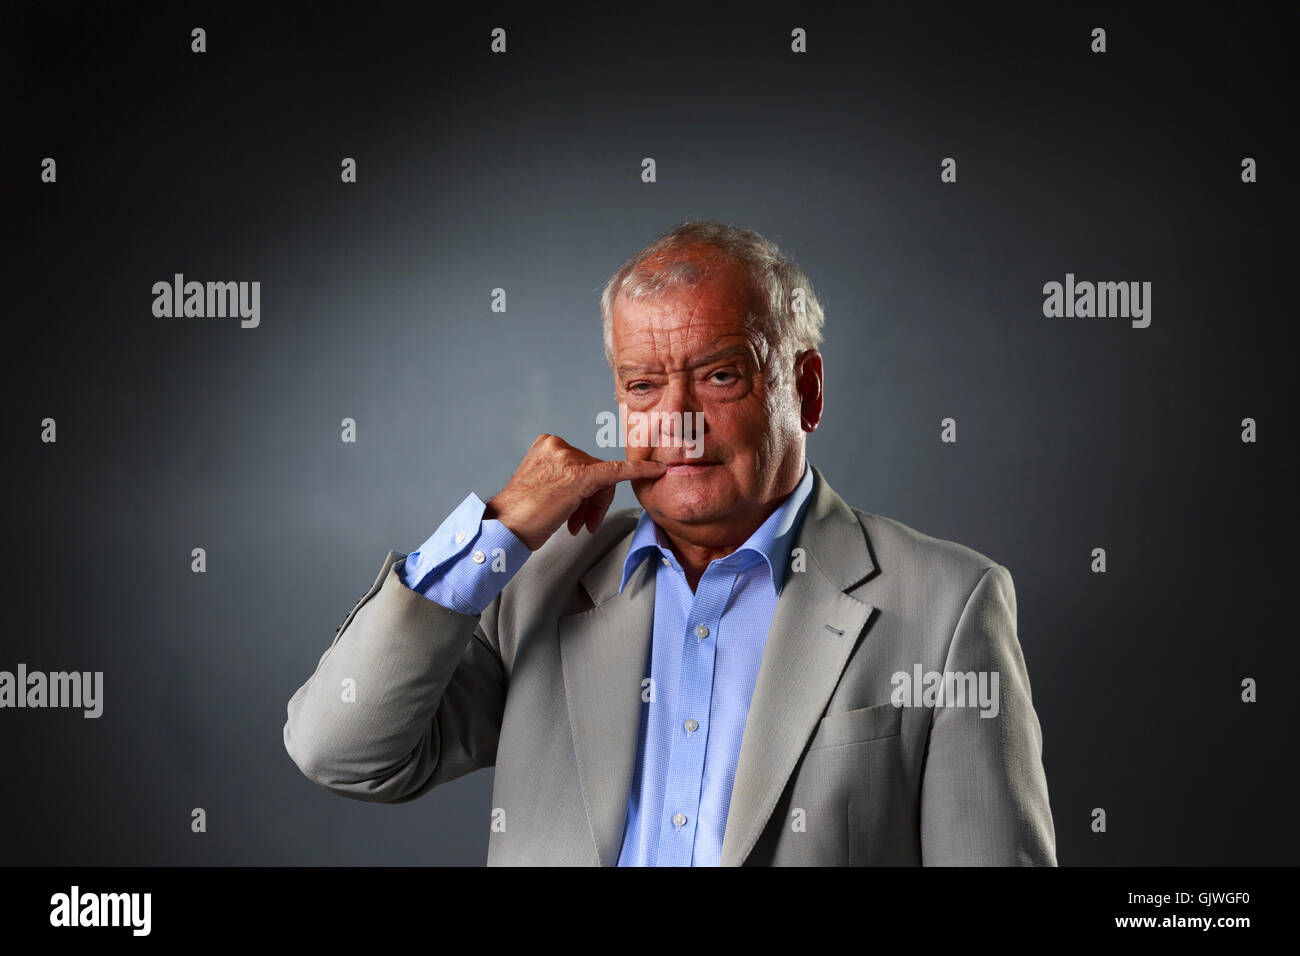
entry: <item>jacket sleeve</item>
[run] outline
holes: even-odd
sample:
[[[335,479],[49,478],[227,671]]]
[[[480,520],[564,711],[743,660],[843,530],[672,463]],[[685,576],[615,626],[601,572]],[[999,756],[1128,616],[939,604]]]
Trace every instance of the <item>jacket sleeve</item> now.
[[[499,593],[478,617],[450,610],[408,588],[400,576],[405,555],[390,551],[374,584],[347,616],[309,679],[291,696],[283,737],[289,755],[308,778],[335,793],[363,801],[402,802],[416,798],[435,785],[494,764],[505,702],[507,680],[496,635]]]
[[[986,569],[974,588],[957,623],[945,662],[944,675],[975,675],[991,692],[981,699],[989,706],[935,706],[921,785],[921,844],[923,865],[1056,865],[1054,830],[1042,760],[1042,733],[1032,702],[1028,676],[1017,634],[1015,590],[1009,570],[997,564]]]

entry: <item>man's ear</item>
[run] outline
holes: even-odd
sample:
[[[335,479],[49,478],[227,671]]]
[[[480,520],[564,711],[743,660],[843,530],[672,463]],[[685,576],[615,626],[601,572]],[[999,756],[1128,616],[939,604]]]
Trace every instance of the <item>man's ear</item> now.
[[[801,426],[805,432],[811,433],[817,428],[822,414],[824,401],[823,388],[823,363],[821,353],[814,349],[799,352],[795,360],[795,380],[801,403]]]

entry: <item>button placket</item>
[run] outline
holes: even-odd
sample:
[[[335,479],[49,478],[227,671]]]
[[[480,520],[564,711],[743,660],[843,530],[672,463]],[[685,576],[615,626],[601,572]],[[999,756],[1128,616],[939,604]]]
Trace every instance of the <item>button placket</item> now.
[[[711,567],[701,578],[686,619],[687,623],[681,646],[682,653],[676,700],[675,728],[668,757],[662,821],[664,827],[657,853],[659,865],[691,865],[693,858],[708,735],[700,732],[711,708],[717,642],[707,638],[716,636],[717,626],[734,583],[735,572],[721,574]]]

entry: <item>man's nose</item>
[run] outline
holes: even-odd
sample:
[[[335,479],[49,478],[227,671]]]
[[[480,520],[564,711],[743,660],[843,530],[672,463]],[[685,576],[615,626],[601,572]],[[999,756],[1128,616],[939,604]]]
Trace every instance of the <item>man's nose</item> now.
[[[695,391],[693,381],[689,375],[671,375],[659,411],[666,414],[660,414],[660,434],[661,444],[673,447],[701,440],[703,431],[703,410]]]

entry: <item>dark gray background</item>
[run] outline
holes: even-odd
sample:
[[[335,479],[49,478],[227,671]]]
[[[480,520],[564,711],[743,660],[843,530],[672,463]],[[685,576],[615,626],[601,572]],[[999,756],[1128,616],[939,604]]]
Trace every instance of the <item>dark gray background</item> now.
[[[1013,572],[1062,864],[1286,863],[1297,859],[1295,637],[1294,254],[1282,31],[1266,9],[1083,7],[1033,12],[956,7],[640,5],[570,14],[474,5],[468,11],[367,4],[235,11],[226,4],[119,7],[33,3],[6,14],[5,98],[21,105],[3,153],[7,264],[4,614],[0,669],[104,670],[106,712],[0,711],[0,862],[73,864],[483,863],[490,819],[491,771],[481,771],[398,807],[332,796],[300,775],[282,747],[285,707],[390,549],[412,551],[468,492],[495,494],[539,431],[555,432],[595,455],[595,414],[616,407],[602,354],[597,297],[602,281],[642,245],[687,217],[731,221],[774,238],[803,264],[826,306],[826,414],[808,455],[849,503],[980,550]],[[154,319],[151,286],[177,272],[194,279],[262,282],[262,326],[245,331],[235,319]],[[1041,287],[1071,271],[1081,279],[1153,282],[1151,328],[1113,319],[1044,319]],[[809,54],[787,51],[793,25],[809,30]],[[509,54],[487,52],[493,26],[508,28]],[[1110,52],[1089,53],[1091,27],[1108,28]],[[343,156],[359,160],[359,184],[338,182]],[[1259,160],[1260,183],[1240,183],[1241,157]],[[189,53],[191,27],[207,28],[209,53]],[[58,159],[58,185],[38,182],[43,157]],[[1258,444],[1238,441],[1243,416],[1259,420]],[[1107,548],[1109,573],[1089,573],[1091,548]],[[1239,702],[1244,676],[1260,680],[1259,703]],[[957,418],[959,443],[940,444],[939,421]],[[490,289],[508,290],[508,314],[489,312]],[[939,183],[944,156],[958,159],[958,184]],[[358,444],[339,442],[341,418],[358,420]],[[43,417],[58,419],[58,444],[39,442]],[[658,160],[658,183],[639,182],[642,157]],[[208,573],[190,573],[190,550],[207,548]],[[208,833],[190,832],[191,808],[207,809]],[[1108,833],[1090,832],[1091,808],[1107,809]]]

